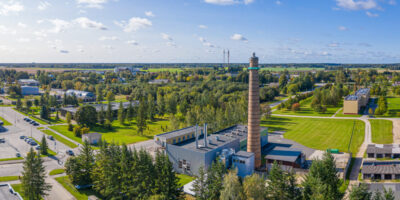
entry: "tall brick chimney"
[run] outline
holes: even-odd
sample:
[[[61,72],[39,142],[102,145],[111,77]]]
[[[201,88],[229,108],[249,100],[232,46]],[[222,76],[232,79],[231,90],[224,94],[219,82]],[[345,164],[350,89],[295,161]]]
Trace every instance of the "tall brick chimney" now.
[[[260,103],[259,86],[259,82],[258,69],[259,71],[258,62],[258,57],[255,56],[254,52],[253,55],[250,59],[250,65],[248,69],[249,71],[249,88],[248,111],[248,126],[247,151],[255,153],[255,168],[261,168],[261,153],[260,130]]]

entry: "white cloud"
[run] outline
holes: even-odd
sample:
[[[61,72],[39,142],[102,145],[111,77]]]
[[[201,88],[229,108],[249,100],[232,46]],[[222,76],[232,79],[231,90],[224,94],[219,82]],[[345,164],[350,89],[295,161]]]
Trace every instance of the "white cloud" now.
[[[130,19],[128,23],[126,21],[122,21],[120,22],[114,21],[114,23],[122,28],[123,28],[124,31],[127,32],[137,31],[144,28],[150,27],[152,26],[152,22],[149,20],[145,18],[134,17]]]
[[[217,47],[215,45],[209,42],[204,38],[203,37],[199,37],[199,39],[203,45],[204,46],[212,48]]]
[[[0,2],[0,15],[2,15],[6,16],[11,13],[18,13],[24,10],[24,6],[19,2],[13,1],[11,0],[6,3],[2,2]]]
[[[100,41],[104,41],[109,40],[114,41],[118,40],[118,37],[114,36],[103,36],[99,38]]]
[[[49,30],[49,32],[56,33],[65,32],[67,28],[71,27],[70,26],[70,23],[67,21],[59,19],[52,19],[54,20],[49,20],[51,24],[52,23],[54,27],[53,28]]]
[[[40,38],[47,37],[47,33],[46,35],[45,31],[35,31],[33,34],[38,37]]]
[[[140,44],[138,42],[134,40],[129,40],[131,41],[127,41],[126,43],[134,46],[136,46]]]
[[[162,38],[165,40],[173,41],[172,37],[165,33],[161,33]]]
[[[202,29],[206,29],[209,28],[205,25],[198,25],[198,28]]]
[[[145,14],[146,16],[151,17],[155,17],[155,15],[150,11],[146,11]]]
[[[101,30],[107,30],[107,26],[106,28],[102,23],[91,20],[85,17],[79,17],[74,20],[74,22],[81,26],[83,28],[93,28]]]
[[[21,22],[20,22],[16,25],[21,28],[26,28],[27,26],[27,25]]]
[[[19,38],[18,37],[17,42],[24,43],[30,42],[30,39],[28,38]]]
[[[103,8],[103,4],[107,3],[107,0],[76,0],[79,5],[84,5],[85,7],[92,8]]]
[[[114,50],[114,47],[110,45],[103,45],[103,48],[110,50]]]
[[[10,35],[8,34],[14,35],[16,34],[16,30],[11,29],[3,25],[0,25],[0,34]]]
[[[380,8],[376,0],[336,0],[337,6],[344,9],[351,10],[367,10]]]
[[[174,47],[178,46],[173,42],[167,42],[167,44],[166,42],[167,46]]]
[[[58,51],[63,54],[68,54],[70,52],[67,50],[62,49]]]
[[[339,43],[333,42],[335,43],[331,43],[327,45],[330,47],[339,47]]]
[[[37,24],[41,24],[45,21],[43,20],[37,20],[36,22]]]
[[[45,1],[41,1],[38,6],[37,8],[40,10],[44,10],[51,6],[51,4],[49,2]]]
[[[283,3],[279,0],[278,0],[274,3],[277,5],[281,5]]]
[[[83,46],[82,45],[78,45],[77,47],[77,51],[81,53],[84,53],[85,51]]]
[[[344,26],[340,26],[339,25],[338,30],[343,31],[347,31],[348,29],[348,28]]]
[[[213,4],[218,5],[225,5],[242,4],[246,4],[246,5],[250,4],[254,2],[254,0],[204,0],[205,3]]]
[[[231,39],[234,40],[247,42],[248,41],[247,38],[246,39],[243,35],[239,34],[235,34],[231,36]]]
[[[377,17],[380,16],[376,13],[373,13],[368,11],[366,13],[367,16],[372,17]]]

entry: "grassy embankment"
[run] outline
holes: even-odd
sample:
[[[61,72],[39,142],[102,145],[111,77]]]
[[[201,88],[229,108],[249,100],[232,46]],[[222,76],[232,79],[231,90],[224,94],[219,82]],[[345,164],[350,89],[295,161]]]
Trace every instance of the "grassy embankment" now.
[[[50,130],[40,130],[44,133],[48,135],[50,135],[54,137],[54,139],[62,143],[71,148],[75,148],[79,146],[74,143],[57,134]]]
[[[68,176],[61,176],[63,177],[58,177],[54,179],[58,182],[69,192],[78,200],[87,200],[89,196],[94,195],[96,196],[96,194],[93,190],[89,189],[87,189],[77,190],[71,182]]]

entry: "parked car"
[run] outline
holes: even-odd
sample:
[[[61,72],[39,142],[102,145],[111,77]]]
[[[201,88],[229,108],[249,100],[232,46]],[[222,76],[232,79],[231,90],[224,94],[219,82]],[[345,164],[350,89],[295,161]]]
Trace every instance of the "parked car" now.
[[[54,137],[50,135],[51,136],[46,137],[49,138],[47,139],[54,140]]]
[[[36,122],[32,125],[37,126],[41,125],[40,124]]]
[[[22,136],[24,135],[20,136],[20,139],[25,139],[26,137],[27,136]]]
[[[31,124],[37,123],[36,122],[32,120],[30,123]]]
[[[25,136],[24,141],[27,142],[27,140],[31,139],[27,137],[26,138]]]
[[[32,146],[36,146],[38,144],[34,141],[33,141],[29,144]]]
[[[16,157],[21,157],[21,155],[18,151],[16,154]]]
[[[27,118],[26,119],[27,122],[33,121],[31,119]]]
[[[35,147],[36,150],[40,150],[41,146],[40,148],[40,145],[39,145]]]
[[[67,155],[74,156],[74,152],[72,150],[68,150],[66,151]]]
[[[0,138],[0,143],[5,143],[5,139],[4,138]]]

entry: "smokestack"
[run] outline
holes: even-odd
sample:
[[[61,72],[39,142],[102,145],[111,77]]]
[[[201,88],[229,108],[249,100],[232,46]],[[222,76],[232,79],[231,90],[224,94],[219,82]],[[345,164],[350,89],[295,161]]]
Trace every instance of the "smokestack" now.
[[[223,67],[225,64],[225,48],[223,51]]]
[[[227,59],[228,63],[226,64],[228,64],[228,68],[229,68],[230,60],[230,51],[228,49],[227,54]]]
[[[261,167],[261,153],[260,130],[260,101],[259,88],[259,84],[258,69],[259,71],[258,62],[258,57],[255,56],[254,52],[253,55],[250,59],[250,65],[248,69],[249,71],[249,86],[248,109],[248,126],[247,151],[254,153],[255,157],[255,168]]]
[[[195,137],[196,149],[198,149],[198,126],[196,123],[195,130]]]
[[[207,147],[208,147],[207,142],[207,123],[205,123],[204,126],[204,132],[203,130],[204,134],[204,146]]]

